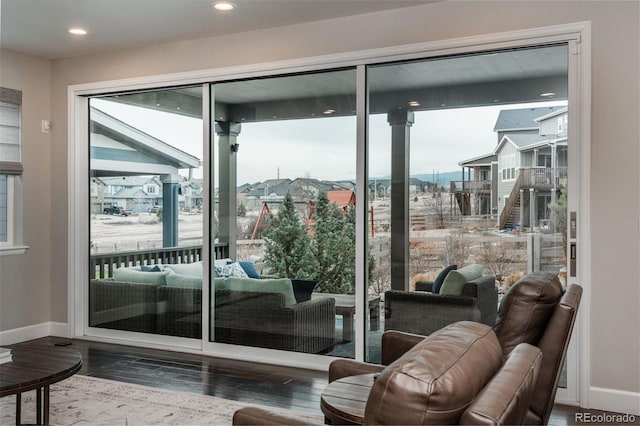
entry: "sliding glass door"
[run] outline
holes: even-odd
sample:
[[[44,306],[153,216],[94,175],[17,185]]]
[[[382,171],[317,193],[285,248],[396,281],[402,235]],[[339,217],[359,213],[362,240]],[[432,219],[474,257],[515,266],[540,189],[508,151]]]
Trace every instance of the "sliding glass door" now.
[[[89,309],[88,325],[98,329],[155,334],[200,339],[201,335],[201,311],[203,220],[203,134],[201,87],[180,88],[91,98],[89,102],[90,112],[90,169],[89,196],[90,228]]]
[[[411,298],[435,291],[446,270],[470,268],[481,278],[490,297],[478,321],[493,324],[501,295],[528,271],[551,271],[565,284],[574,281],[567,248],[576,241],[568,233],[568,210],[577,207],[575,141],[569,138],[569,45],[556,44],[435,57],[420,52],[383,62],[377,57],[367,64],[327,70],[318,65],[302,72],[212,81],[198,86],[90,98],[90,242],[89,325],[93,330],[143,333],[197,339],[205,350],[239,353],[247,346],[262,356],[267,348],[304,355],[323,355],[381,362],[381,334],[392,329],[427,335],[453,321],[455,309],[445,305],[416,307]]]
[[[215,129],[212,172],[214,193],[211,217],[213,240],[216,245],[226,247],[226,254],[213,259],[210,299],[211,341],[313,354],[354,357],[355,279],[355,205],[361,201],[355,192],[356,178],[356,74],[354,69],[341,70],[218,83],[212,85],[212,122]]]
[[[553,45],[384,64],[368,67],[367,77],[369,102],[369,243],[375,260],[368,291],[384,298],[385,318],[381,330],[397,330],[426,335],[450,323],[464,318],[464,307],[456,303],[454,289],[442,279],[450,269],[473,271],[479,280],[477,294],[480,315],[475,319],[492,325],[495,321],[499,300],[512,284],[529,272],[548,271],[558,275],[564,286],[567,282],[567,201],[572,195],[568,169],[568,48],[566,44]],[[379,361],[379,341],[373,333],[368,340],[368,361]],[[451,298],[430,298],[424,294],[440,292],[448,294]],[[566,387],[564,375],[559,386]]]

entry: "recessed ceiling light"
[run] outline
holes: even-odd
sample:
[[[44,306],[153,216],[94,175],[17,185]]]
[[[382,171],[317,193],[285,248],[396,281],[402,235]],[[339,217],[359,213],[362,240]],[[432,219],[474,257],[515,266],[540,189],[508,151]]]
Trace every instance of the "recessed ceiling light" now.
[[[333,109],[328,109],[324,111],[323,110],[323,114],[328,115],[334,114],[336,111]]]
[[[212,6],[215,10],[222,11],[230,11],[235,9],[235,4],[232,3],[227,1],[219,1],[213,3]]]
[[[67,31],[69,34],[76,35],[85,35],[88,33],[87,30],[84,29],[79,27],[70,27],[72,28],[68,28]]]
[[[414,100],[409,102],[409,106],[413,107],[417,107],[420,106],[420,102]]]
[[[552,97],[556,95],[556,93],[554,92],[544,92],[546,93],[542,93],[538,96],[543,97]]]

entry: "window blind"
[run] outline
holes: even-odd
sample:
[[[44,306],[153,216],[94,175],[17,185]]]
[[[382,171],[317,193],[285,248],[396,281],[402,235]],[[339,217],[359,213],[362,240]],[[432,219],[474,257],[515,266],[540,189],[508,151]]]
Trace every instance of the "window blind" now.
[[[20,134],[20,126],[22,95],[22,91],[0,87],[0,174],[21,174],[23,170],[21,159]]]

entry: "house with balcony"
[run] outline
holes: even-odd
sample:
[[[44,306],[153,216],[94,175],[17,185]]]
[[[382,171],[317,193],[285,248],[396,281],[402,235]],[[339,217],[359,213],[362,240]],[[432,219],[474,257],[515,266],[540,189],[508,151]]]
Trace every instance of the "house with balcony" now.
[[[463,180],[450,182],[450,192],[455,199],[457,210],[463,215],[497,215],[499,229],[527,228],[532,229],[547,229],[552,219],[549,205],[556,200],[567,183],[567,137],[568,107],[547,107],[501,110],[493,130],[498,134],[498,143],[493,153],[460,162]]]

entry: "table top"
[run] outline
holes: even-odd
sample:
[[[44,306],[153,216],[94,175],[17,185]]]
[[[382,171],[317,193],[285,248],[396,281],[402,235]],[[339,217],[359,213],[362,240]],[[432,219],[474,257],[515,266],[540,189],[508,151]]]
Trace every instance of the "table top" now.
[[[82,365],[82,357],[78,351],[53,346],[25,345],[12,348],[13,361],[0,365],[0,397],[40,388],[58,382],[71,376],[79,371]]]
[[[366,404],[369,394],[374,382],[374,374],[362,374],[364,375],[349,376],[335,381],[327,385],[321,396],[321,408],[326,417],[331,420],[333,424],[363,424]]]

